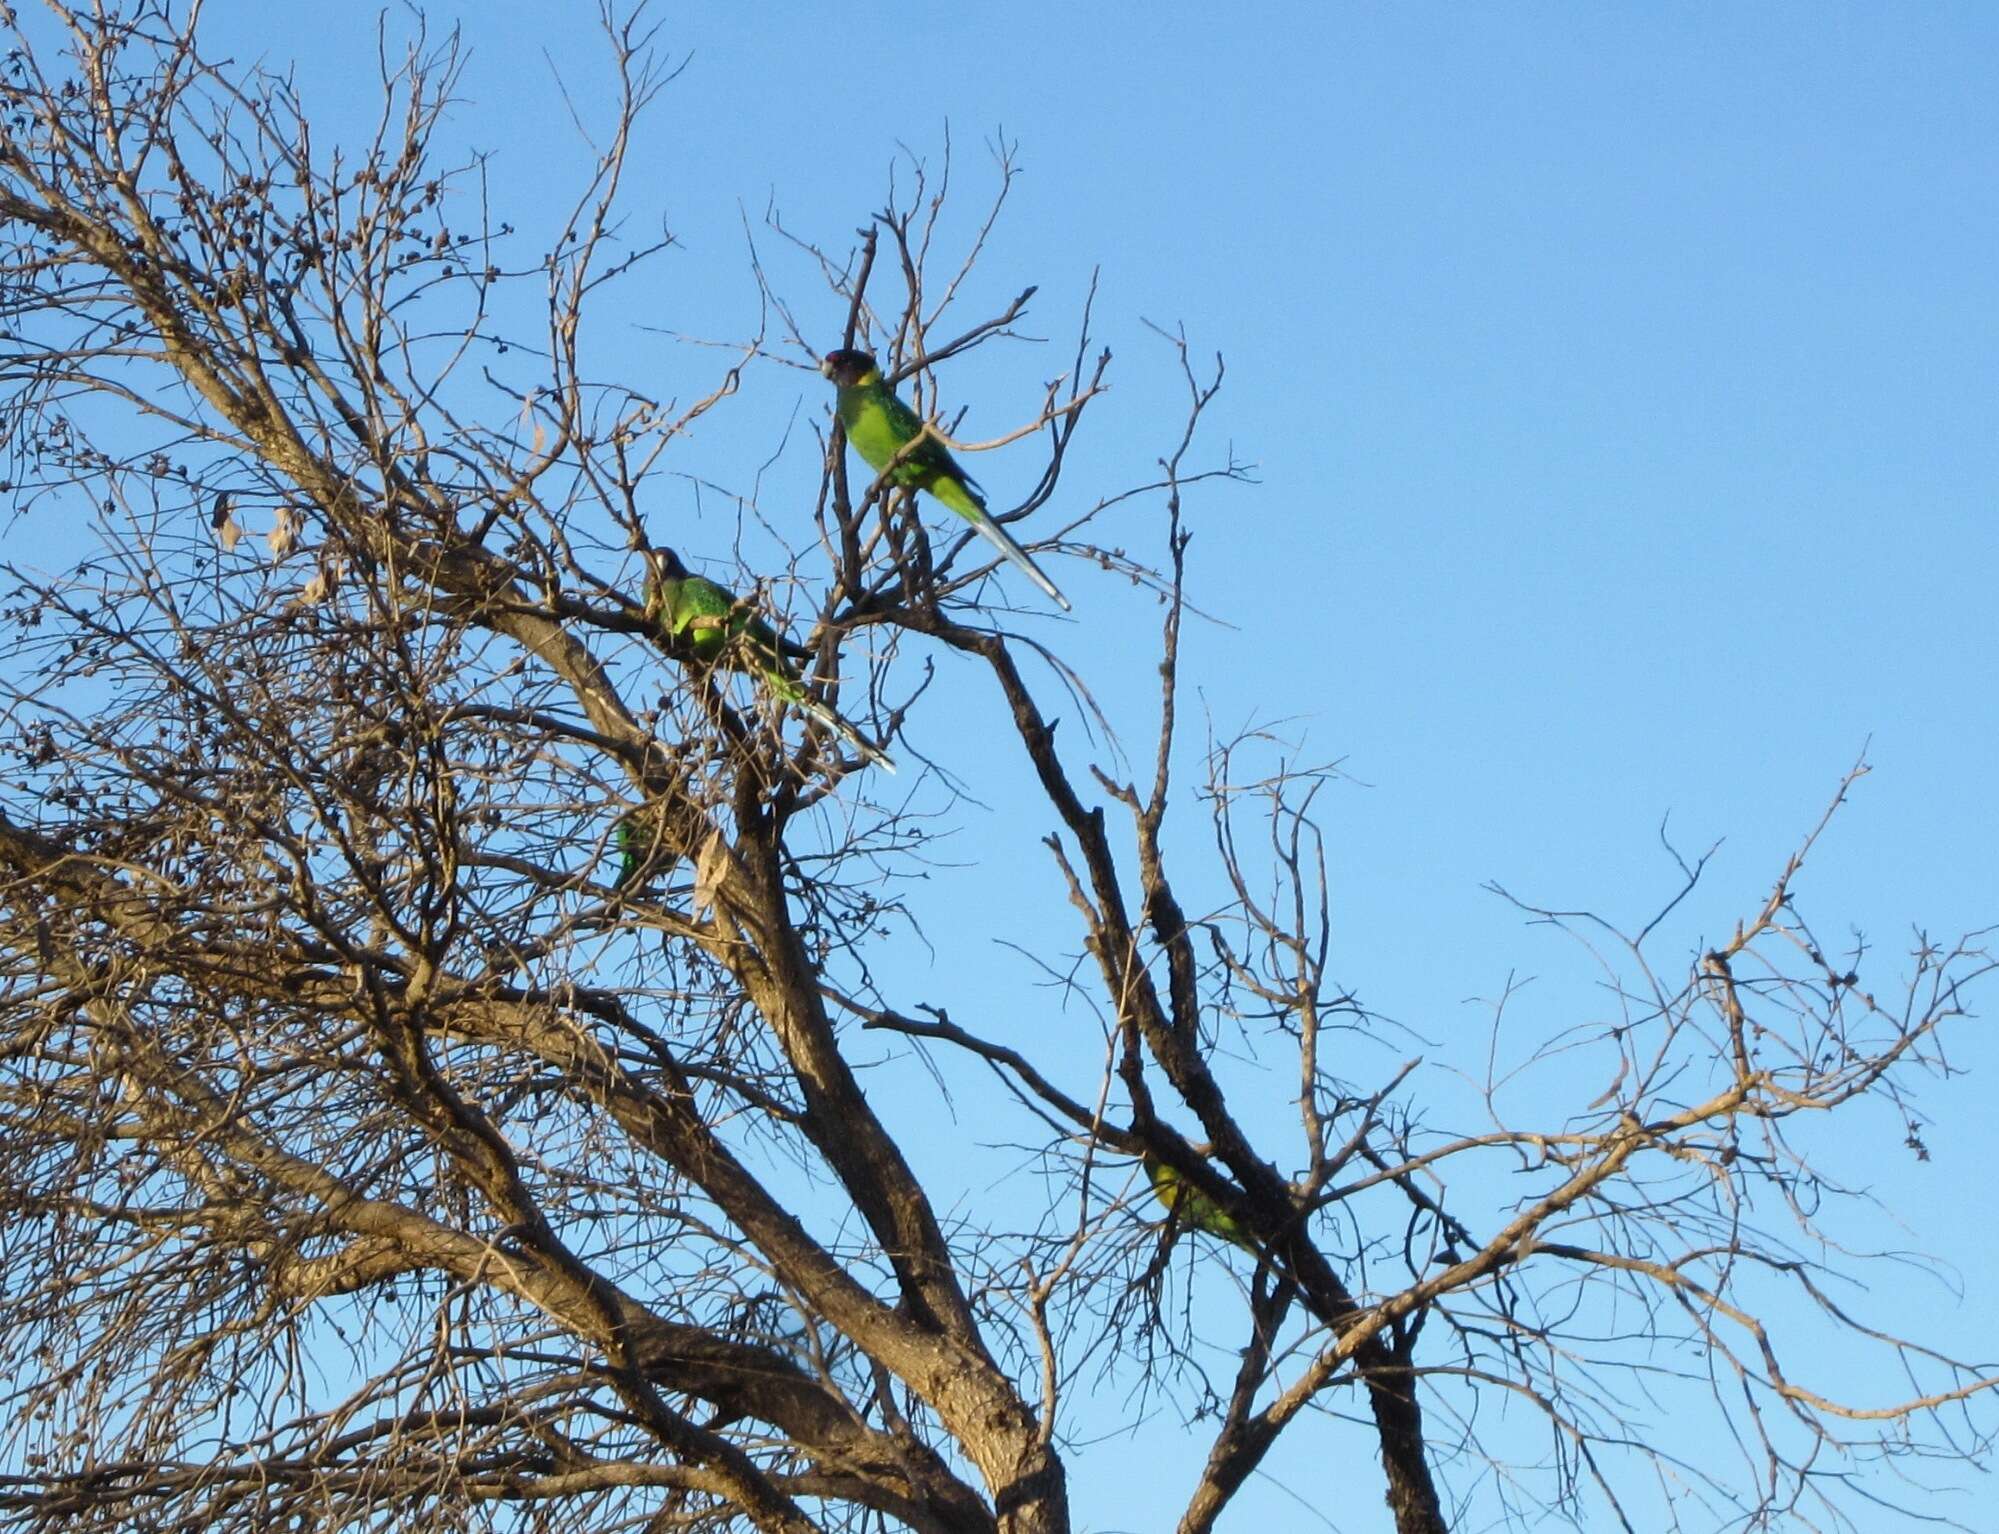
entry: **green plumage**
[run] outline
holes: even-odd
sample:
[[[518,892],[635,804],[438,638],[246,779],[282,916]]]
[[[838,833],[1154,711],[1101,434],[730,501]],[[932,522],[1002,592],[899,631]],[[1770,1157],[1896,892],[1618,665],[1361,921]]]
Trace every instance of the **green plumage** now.
[[[672,549],[648,552],[645,611],[672,655],[702,668],[718,664],[757,677],[771,694],[826,725],[867,761],[894,773],[895,763],[838,714],[809,696],[786,656],[786,645],[774,629],[717,583],[690,572]]]
[[[888,386],[870,354],[842,348],[826,355],[820,370],[838,386],[837,415],[854,450],[878,473],[887,470],[891,483],[925,490],[970,524],[1066,612],[1071,604],[1021,547],[988,514],[984,497],[947,448]]]
[[[1143,1158],[1143,1165],[1156,1197],[1178,1224],[1228,1241],[1254,1256],[1260,1256],[1260,1250],[1244,1226],[1207,1194],[1189,1182],[1171,1165],[1148,1155]]]
[[[620,871],[613,884],[614,891],[622,892],[631,882],[655,851],[658,838],[657,829],[641,811],[620,822],[616,830],[616,840],[621,862]]]

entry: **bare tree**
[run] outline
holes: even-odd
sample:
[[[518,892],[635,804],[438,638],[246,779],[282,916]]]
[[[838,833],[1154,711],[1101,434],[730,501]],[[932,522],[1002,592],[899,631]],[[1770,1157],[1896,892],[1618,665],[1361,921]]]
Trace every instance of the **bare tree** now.
[[[1285,1431],[1371,1434],[1396,1530],[1441,1531],[1474,1493],[1523,1526],[1551,1509],[1578,1527],[1851,1526],[1867,1455],[1981,1454],[1990,1371],[1908,1339],[1837,1300],[1845,1194],[1815,1172],[1801,1124],[1864,1099],[1905,1103],[1987,960],[1976,941],[1919,945],[1893,996],[1813,935],[1795,893],[1816,830],[1730,936],[1679,967],[1593,917],[1526,908],[1575,932],[1608,976],[1616,1009],[1537,1050],[1602,1065],[1600,1097],[1521,1102],[1496,1062],[1472,1129],[1433,1123],[1417,1061],[1361,1081],[1347,1042],[1385,1027],[1335,981],[1316,797],[1332,778],[1257,735],[1217,745],[1192,793],[1174,781],[1187,497],[1244,474],[1198,445],[1221,382],[1171,336],[1188,403],[1134,487],[1053,524],[1067,451],[1107,373],[1084,312],[1067,370],[996,436],[1043,471],[1009,521],[1037,555],[1147,583],[1160,597],[1158,732],[1143,772],[1054,729],[1051,706],[1090,715],[1076,660],[1009,630],[983,542],[850,462],[830,421],[819,504],[792,510],[781,568],[677,550],[799,643],[796,690],[694,656],[642,597],[649,492],[690,421],[815,350],[786,293],[700,399],[668,403],[592,374],[584,341],[647,258],[616,213],[634,123],[665,82],[638,17],[606,16],[613,130],[545,254],[523,258],[474,161],[439,160],[458,49],[419,37],[386,73],[379,132],[360,146],[321,144],[290,80],[208,60],[193,7],[134,0],[17,19],[0,92],[0,410],[14,518],[93,518],[102,550],[55,576],[10,566],[0,829],[0,1352],[7,1384],[0,1524],[10,1528],[1068,1529],[1069,1430],[1093,1389],[1144,1389],[1199,1420],[1208,1443],[1180,1527],[1207,1530]],[[1049,810],[1048,867],[1076,913],[1076,951],[1043,956],[1073,1014],[1101,1024],[1101,1073],[987,1038],[877,979],[913,924],[902,893],[956,806],[949,760],[891,779],[796,703],[801,695],[892,747],[948,651],[992,678],[993,729]],[[868,347],[947,441],[946,384],[963,358],[1009,340],[1030,296],[968,324],[960,294],[985,237],[945,255],[939,185],[919,175],[849,250],[773,225],[762,238],[824,277],[811,327]],[[884,1044],[990,1066],[989,1124],[1011,1119],[1044,1170],[1036,1221],[948,1219],[859,1072]],[[1735,1434],[1739,1465],[1694,1464],[1636,1422],[1656,1400],[1699,1401]],[[1092,519],[1131,495],[1163,507],[1157,569],[1092,541]],[[1802,1358],[1825,1346],[1871,1356],[1896,1389],[1852,1402],[1819,1393]],[[1189,1320],[1238,1339],[1233,1378],[1211,1385]],[[1213,853],[1168,858],[1167,815],[1206,817]],[[1283,1053],[1282,1072],[1235,1074],[1215,1062],[1229,1041]],[[1530,1406],[1537,1434],[1481,1416],[1500,1398]],[[1667,910],[1701,888],[1694,860]]]

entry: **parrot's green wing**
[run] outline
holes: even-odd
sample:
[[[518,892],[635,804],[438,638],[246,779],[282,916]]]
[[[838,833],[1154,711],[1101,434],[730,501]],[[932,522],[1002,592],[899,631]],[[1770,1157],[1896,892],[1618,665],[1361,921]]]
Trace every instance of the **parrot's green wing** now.
[[[886,470],[892,483],[926,490],[949,509],[969,523],[1066,612],[1072,605],[1005,529],[992,519],[975,481],[958,464],[947,447],[893,391],[867,354],[843,350],[830,353],[821,367],[838,385],[836,412],[849,441],[864,460],[879,473]]]
[[[659,827],[642,808],[620,822],[616,830],[616,840],[621,862],[620,870],[613,884],[614,891],[622,892],[660,850]]]
[[[1188,1181],[1171,1165],[1147,1155],[1143,1163],[1155,1196],[1168,1211],[1170,1217],[1185,1226],[1228,1241],[1254,1256],[1261,1256],[1260,1250],[1244,1226],[1208,1195]]]
[[[685,571],[674,555],[665,561],[673,573],[650,572],[647,585],[646,610],[649,618],[662,629],[670,647],[705,665],[719,664],[759,678],[771,694],[825,725],[868,762],[894,774],[895,761],[865,739],[853,725],[809,695],[785,655],[785,643],[775,630],[717,583]]]
[[[651,610],[670,640],[680,643],[694,658],[711,663],[720,658],[726,648],[736,602],[725,589],[704,577],[688,575],[656,581]]]
[[[839,390],[836,411],[850,442],[865,461],[879,472],[886,468],[904,448],[922,434],[923,421],[888,388],[877,371],[870,382]],[[948,459],[948,449],[928,438],[905,454],[890,475],[896,484],[921,485],[937,472],[939,453]]]
[[[613,884],[613,890],[622,891],[639,870],[641,855],[631,822],[627,820],[619,823],[616,830],[616,839],[621,861],[621,868]]]

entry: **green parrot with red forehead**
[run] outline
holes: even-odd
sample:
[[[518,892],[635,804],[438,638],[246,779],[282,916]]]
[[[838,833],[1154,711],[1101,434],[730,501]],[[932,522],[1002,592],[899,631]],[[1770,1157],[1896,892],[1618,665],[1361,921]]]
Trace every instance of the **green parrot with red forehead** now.
[[[893,484],[924,490],[965,520],[1066,612],[1072,605],[1011,536],[988,514],[983,493],[953,458],[947,446],[890,388],[870,353],[843,347],[826,354],[820,371],[838,387],[836,411],[849,443],[878,474],[893,464],[888,477]]]

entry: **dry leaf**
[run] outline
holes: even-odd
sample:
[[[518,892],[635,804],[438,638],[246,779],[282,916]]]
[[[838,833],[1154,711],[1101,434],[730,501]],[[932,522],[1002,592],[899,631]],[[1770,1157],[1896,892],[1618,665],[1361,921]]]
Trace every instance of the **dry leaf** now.
[[[716,897],[727,875],[731,859],[729,849],[721,831],[712,831],[697,857],[695,882],[692,898],[693,907],[697,914],[704,913],[714,907]]]
[[[337,587],[340,571],[335,562],[327,561],[321,563],[313,576],[300,591],[298,600],[301,605],[317,604],[327,599]]]
[[[297,545],[303,521],[299,513],[288,505],[279,505],[273,525],[267,536],[267,541],[272,558],[281,561],[289,555]]]
[[[242,530],[233,517],[231,497],[226,491],[215,496],[211,512],[211,528],[224,552],[230,552],[242,535]]]

